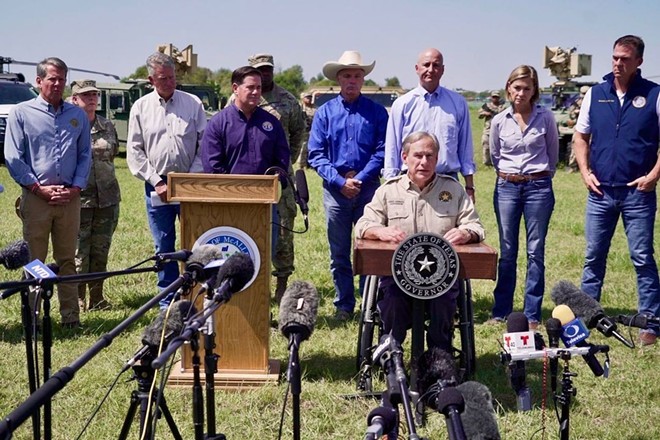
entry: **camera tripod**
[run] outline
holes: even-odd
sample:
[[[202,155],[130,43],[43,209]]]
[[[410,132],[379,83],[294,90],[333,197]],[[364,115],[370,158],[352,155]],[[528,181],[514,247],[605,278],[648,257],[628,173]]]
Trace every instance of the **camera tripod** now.
[[[176,440],[183,440],[170,411],[167,405],[164,395],[158,390],[153,396],[149,402],[149,390],[154,377],[154,369],[147,365],[136,365],[132,367],[134,372],[133,378],[137,380],[138,388],[131,393],[130,405],[123,423],[121,433],[120,431],[119,440],[126,440],[128,436],[134,418],[139,406],[140,412],[140,434],[146,429],[146,439],[152,438],[152,422],[153,411],[156,411],[156,418],[160,418],[161,414],[165,417],[170,430],[173,436]]]

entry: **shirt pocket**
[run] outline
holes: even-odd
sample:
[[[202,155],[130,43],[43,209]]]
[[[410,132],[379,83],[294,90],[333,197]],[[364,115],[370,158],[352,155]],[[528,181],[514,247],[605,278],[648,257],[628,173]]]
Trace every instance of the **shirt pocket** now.
[[[367,146],[371,146],[375,145],[375,126],[371,122],[365,121],[361,126],[357,135],[358,142],[363,145]]]
[[[403,199],[392,199],[387,201],[387,208],[388,226],[396,226],[403,230],[407,230],[406,225],[410,226],[412,222],[413,211],[411,203]]]
[[[501,152],[513,152],[521,147],[522,136],[519,129],[515,126],[505,126],[499,131],[500,149]]]

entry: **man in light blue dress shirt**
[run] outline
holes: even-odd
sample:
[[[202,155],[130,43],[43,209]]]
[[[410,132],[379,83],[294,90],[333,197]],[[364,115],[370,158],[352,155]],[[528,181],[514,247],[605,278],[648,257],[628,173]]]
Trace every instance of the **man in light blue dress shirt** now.
[[[443,55],[436,49],[431,48],[422,52],[419,56],[415,69],[419,79],[419,86],[397,99],[392,106],[387,127],[383,176],[387,178],[400,174],[404,167],[401,156],[402,142],[407,135],[417,131],[423,131],[435,134],[440,144],[440,148],[436,170],[439,174],[447,174],[457,178],[459,173],[464,176],[466,191],[474,202],[473,174],[477,170],[473,160],[473,149],[469,110],[467,103],[462,95],[438,85],[444,72]]]

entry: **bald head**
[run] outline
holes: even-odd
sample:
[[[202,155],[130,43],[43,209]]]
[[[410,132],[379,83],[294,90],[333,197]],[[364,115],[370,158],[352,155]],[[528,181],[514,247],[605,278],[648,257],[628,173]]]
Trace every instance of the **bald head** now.
[[[443,57],[440,51],[434,48],[430,48],[423,51],[419,54],[417,63],[414,67],[419,78],[420,85],[428,92],[433,92],[438,88],[440,80],[444,72],[444,64]]]

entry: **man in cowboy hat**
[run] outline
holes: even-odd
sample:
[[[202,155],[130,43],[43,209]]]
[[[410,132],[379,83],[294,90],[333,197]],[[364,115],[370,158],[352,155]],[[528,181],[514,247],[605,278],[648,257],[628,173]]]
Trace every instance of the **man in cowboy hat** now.
[[[361,91],[365,76],[373,70],[375,62],[364,64],[358,51],[345,51],[337,62],[327,62],[323,67],[323,74],[329,79],[338,81],[340,88],[340,94],[319,108],[313,120],[308,147],[310,164],[323,179],[323,188],[331,262],[331,270],[336,292],[334,304],[336,308],[336,317],[343,321],[351,318],[355,304],[353,275],[350,256],[352,227],[363,214],[364,206],[370,202],[379,183],[379,176],[383,163],[385,134],[388,115],[384,107],[362,96]]]
[[[409,134],[416,131],[424,131],[435,134],[440,144],[440,151],[436,171],[441,174],[448,174],[457,179],[459,171],[464,177],[466,190],[474,202],[474,192],[473,175],[476,170],[473,158],[473,147],[468,104],[460,94],[443,87],[439,84],[444,71],[443,56],[437,49],[431,48],[425,50],[419,55],[415,70],[419,78],[419,86],[397,99],[392,105],[387,131],[384,162],[384,177],[393,177],[399,174],[405,166],[401,160],[402,140]]]

